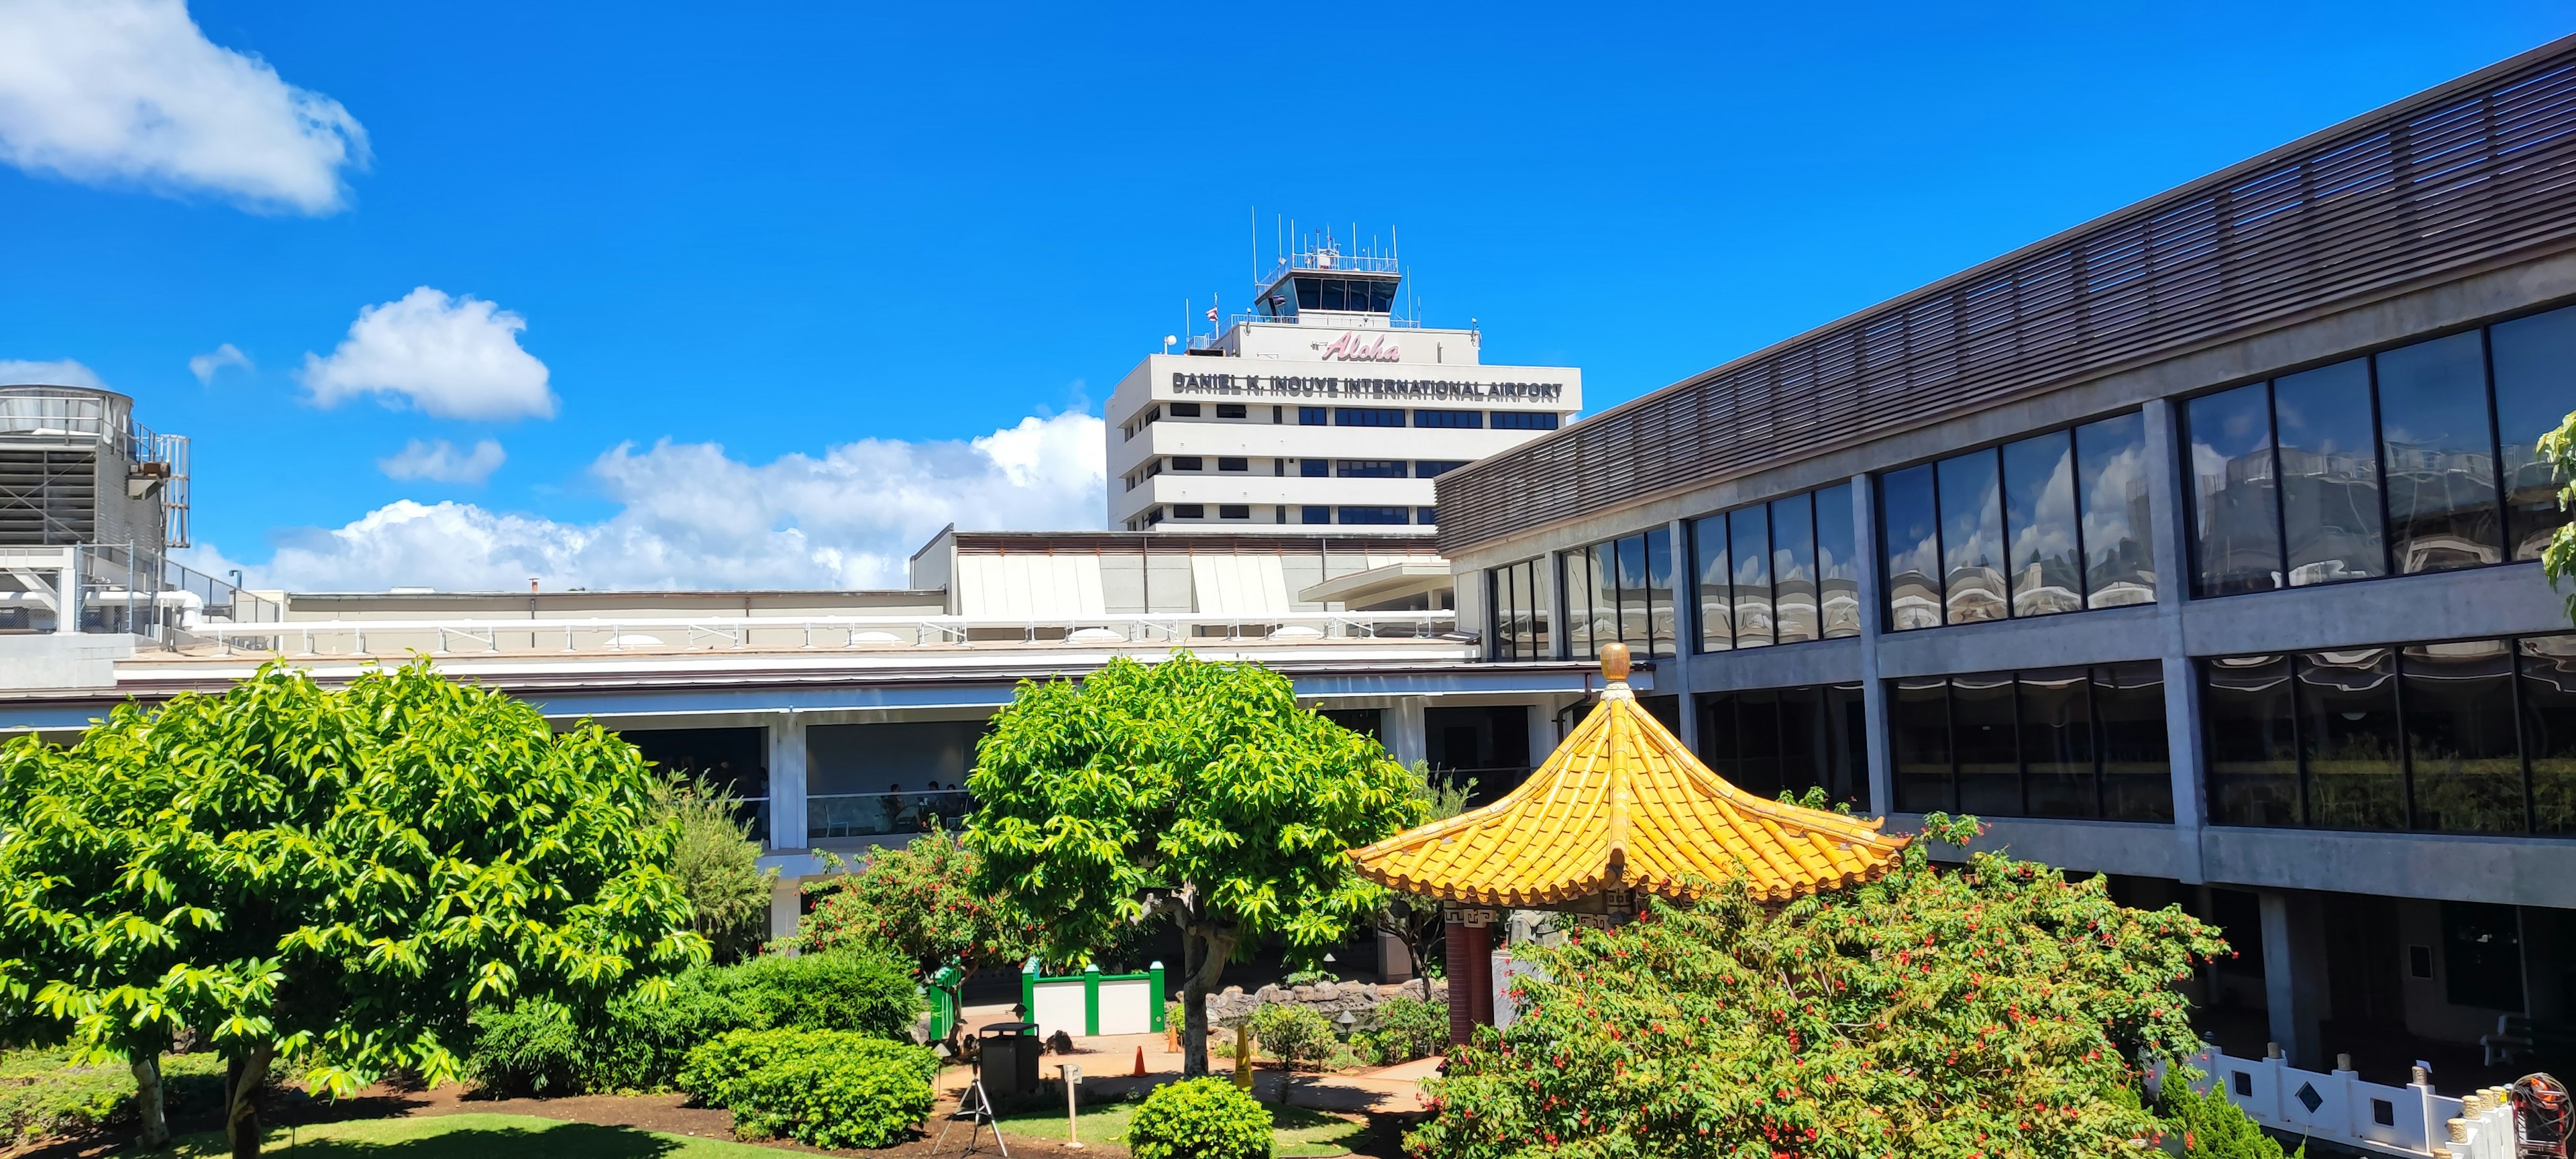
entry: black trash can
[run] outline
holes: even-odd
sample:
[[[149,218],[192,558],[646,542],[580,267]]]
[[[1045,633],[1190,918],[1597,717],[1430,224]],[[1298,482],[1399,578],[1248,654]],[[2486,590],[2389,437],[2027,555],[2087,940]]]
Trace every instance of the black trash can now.
[[[988,1024],[979,1030],[978,1070],[988,1096],[996,1100],[1037,1093],[1039,1084],[1039,1067],[1044,1045],[1038,1034],[1038,1023],[1022,1021]]]

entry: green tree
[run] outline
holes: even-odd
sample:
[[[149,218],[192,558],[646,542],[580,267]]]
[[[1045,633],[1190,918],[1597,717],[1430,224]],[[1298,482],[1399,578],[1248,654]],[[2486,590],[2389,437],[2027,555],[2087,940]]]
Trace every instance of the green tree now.
[[[1425,1085],[1435,1115],[1407,1140],[1414,1154],[1486,1159],[1557,1148],[1576,1154],[2022,1159],[2135,1156],[2133,1141],[2158,1137],[2163,1123],[2138,1103],[2143,1058],[2183,1059],[2198,1051],[2177,986],[2197,961],[2226,951],[2216,934],[2175,907],[2145,913],[2113,903],[2100,876],[2078,884],[2044,866],[1980,852],[1964,867],[1935,872],[1919,840],[1882,880],[1768,907],[1731,882],[1692,906],[1655,903],[1644,917],[1611,931],[1577,930],[1561,948],[1520,947],[1540,968],[1513,983],[1523,1012],[1508,1030],[1451,1053],[1446,1078]],[[1934,816],[1929,827],[1956,837],[1951,821]]]
[[[1414,823],[1422,815],[1404,772],[1373,742],[1297,706],[1288,680],[1257,665],[1210,663],[1183,653],[1156,665],[1118,659],[1083,681],[1024,682],[981,744],[970,787],[978,804],[965,840],[983,859],[978,892],[1007,901],[1037,928],[1047,958],[1078,963],[1110,940],[1118,923],[1167,915],[1183,934],[1184,1075],[1208,1074],[1206,1001],[1229,958],[1276,934],[1296,948],[1332,945],[1380,906],[1384,891],[1356,876],[1345,853]]]
[[[700,778],[674,782],[664,809],[680,826],[671,869],[693,910],[695,930],[709,942],[717,962],[738,962],[757,952],[764,939],[776,870],[761,870],[757,864],[762,851],[740,814],[740,803],[727,788]]]
[[[2556,429],[2541,436],[2537,444],[2537,456],[2552,467],[2554,477],[2560,484],[2558,499],[2562,509],[2576,509],[2576,412],[2571,412]],[[2555,591],[2570,574],[2576,574],[2576,521],[2558,527],[2543,553],[2544,569]],[[2576,620],[2576,593],[2569,593],[2566,598],[2569,617]]]
[[[456,1077],[475,1005],[539,997],[587,1004],[630,989],[667,993],[667,975],[709,957],[669,866],[679,827],[659,809],[656,779],[634,748],[592,724],[557,734],[532,707],[496,692],[447,682],[422,661],[326,691],[303,672],[273,663],[221,695],[182,694],[155,711],[123,704],[66,749],[21,738],[0,754],[0,994],[9,1024],[47,1020],[85,1056],[151,1060],[185,1030],[227,1059],[225,1122],[235,1156],[255,1156],[261,1140],[256,1095],[274,1062],[297,1066],[308,1089],[346,1096],[395,1066],[437,1082]]]
[[[901,846],[878,846],[851,872],[803,887],[816,904],[800,921],[795,941],[800,949],[812,951],[878,943],[911,962],[918,976],[926,977],[946,965],[955,965],[968,978],[983,967],[1017,967],[1036,946],[1035,929],[976,886],[980,859],[955,833],[938,826]]]
[[[1394,938],[1406,948],[1412,974],[1422,976],[1441,949],[1444,939],[1441,904],[1437,899],[1389,891],[1384,905],[1376,912],[1376,931]],[[1435,775],[1427,761],[1416,761],[1409,769],[1409,792],[1421,809],[1421,823],[1444,820],[1463,813],[1478,784],[1473,778],[1463,780]]]

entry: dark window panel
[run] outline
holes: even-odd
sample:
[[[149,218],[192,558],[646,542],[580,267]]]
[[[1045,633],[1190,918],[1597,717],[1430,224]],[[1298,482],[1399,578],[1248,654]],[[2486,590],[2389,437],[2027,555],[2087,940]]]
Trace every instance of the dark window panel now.
[[[1878,479],[1884,556],[1882,573],[1887,583],[1887,625],[1895,632],[1941,625],[1940,557],[1933,468],[1929,464],[1885,474]]]
[[[1775,592],[1774,615],[1778,643],[1799,643],[1819,638],[1814,510],[1811,494],[1803,494],[1769,503],[1772,563]]]
[[[2091,674],[2085,668],[2019,672],[2017,679],[2021,757],[2025,769],[2029,815],[2047,817],[2094,817],[2100,812],[2096,783],[2095,738],[2090,701]]]
[[[2499,1011],[2523,1011],[2525,1007],[2520,916],[2514,906],[2452,901],[2442,902],[2445,998],[2452,1005]]]
[[[1803,797],[1810,788],[1826,788],[1833,729],[1828,728],[1824,710],[1824,690],[1820,685],[1778,689],[1780,776],[1781,788]]]
[[[1733,622],[1728,541],[1727,518],[1721,514],[1698,519],[1691,524],[1691,537],[1695,546],[1698,605],[1699,648],[1703,652],[1721,652],[1733,649]]]
[[[2116,820],[2171,822],[2175,816],[2162,665],[2151,661],[2101,666],[2093,670],[2093,704],[2103,777],[2104,816]]]
[[[1413,412],[1415,428],[1465,429],[1481,429],[1484,424],[1484,416],[1482,411],[1465,411],[1418,409]]]
[[[2282,567],[2274,489],[2275,480],[2267,386],[2259,383],[2191,400],[2186,406],[2187,452],[2192,479],[2192,525],[2195,595],[2215,596],[2280,588]]]
[[[2569,519],[2558,503],[2556,491],[2564,484],[2535,453],[2538,437],[2557,428],[2576,407],[2576,307],[2568,307],[2496,325],[2489,332],[2499,435],[2503,452],[2501,469],[2507,496],[2508,539],[2514,560],[2538,559],[2554,530]]]
[[[1490,654],[1499,659],[1510,660],[1520,659],[1517,648],[1520,635],[1521,598],[1516,588],[1520,567],[1516,566],[1494,569],[1488,573],[1492,607],[1489,617]]]
[[[1737,786],[1746,792],[1766,799],[1776,797],[1784,787],[1782,760],[1782,728],[1778,713],[1779,690],[1752,690],[1735,693],[1738,765]]]
[[[1400,408],[1356,408],[1345,407],[1334,409],[1335,425],[1365,427],[1406,427],[1406,411]]]
[[[1646,542],[1644,536],[1629,536],[1614,541],[1619,591],[1618,599],[1619,615],[1618,638],[1629,645],[1639,656],[1651,656],[1647,578]]]
[[[1855,813],[1867,814],[1872,808],[1868,782],[1868,732],[1862,684],[1827,685],[1824,689],[1828,728],[1833,730],[1831,749],[1833,756],[1827,768],[1827,790],[1836,800],[1850,803]]]
[[[1302,406],[1298,408],[1298,425],[1329,425],[1329,409],[1324,407]]]
[[[1862,610],[1859,605],[1858,570],[1852,485],[1845,483],[1813,492],[1817,548],[1816,561],[1820,634],[1823,638],[1857,637],[1860,633]]]
[[[2556,835],[2576,834],[2576,636],[2550,636],[2520,641],[2524,746],[2528,757],[2535,832]]]
[[[1407,478],[1408,465],[1406,461],[1396,460],[1335,460],[1335,469],[1338,477],[1353,478]]]
[[[2393,651],[2384,647],[2299,655],[2296,666],[2301,758],[2307,786],[2307,823],[2326,828],[2395,830],[2405,828],[2405,802]]]
[[[2085,574],[2086,606],[2096,608],[2154,603],[2156,566],[2152,541],[2143,416],[2134,412],[2078,427],[2074,433]]]
[[[1959,787],[1959,811],[1974,815],[2013,816],[2026,815],[2021,787],[2016,733],[2014,681],[2009,674],[1981,674],[1951,678],[1952,733]]]
[[[1491,412],[1491,428],[1499,429],[1552,431],[1559,428],[1559,416],[1554,413],[1508,412]]]
[[[2004,512],[2008,549],[2006,557],[2011,615],[2021,617],[2077,611],[2083,609],[2081,563],[2078,556],[2076,495],[2072,432],[2062,431],[2005,445],[2002,449]]]
[[[1407,508],[1399,506],[1341,506],[1338,511],[1338,521],[1343,524],[1364,524],[1399,525],[1408,523],[1410,513]]]
[[[2001,497],[1996,452],[1988,450],[1943,460],[1937,465],[1946,624],[1959,624],[2007,618]]]
[[[2481,334],[2470,332],[2383,352],[2375,357],[2391,549],[2398,573],[2433,572],[2500,562],[2502,557],[2493,443]]]
[[[1674,602],[1674,561],[1669,527],[1649,531],[1643,538],[1645,542],[1649,637],[1647,643],[1649,655],[1659,657],[1677,656]]]
[[[1300,505],[1300,523],[1310,525],[1330,524],[1330,507],[1322,505]]]
[[[2429,831],[2518,834],[2526,831],[2522,760],[2516,733],[2513,654],[2506,640],[2479,640],[2410,646],[2400,652],[2406,738],[2413,795],[2412,828]]]
[[[1587,658],[1597,656],[1596,644],[1591,633],[1591,556],[1588,551],[1578,550],[1559,555],[1559,579],[1565,601],[1566,655],[1570,658]]]
[[[1773,613],[1767,508],[1758,506],[1731,512],[1729,518],[1730,557],[1733,565],[1734,623],[1736,648],[1762,647],[1774,643],[1775,622]]]
[[[2284,656],[2259,656],[2213,660],[2203,663],[2201,713],[2205,730],[2208,793],[2211,822],[2223,825],[2285,826],[2304,821],[2298,782],[2293,718],[2295,710],[2290,663]]]
[[[2384,575],[2386,569],[2376,442],[2372,434],[2371,397],[2367,359],[2357,359],[2276,379],[2273,394],[2288,583],[2297,586]]]
[[[1956,810],[1948,719],[1948,680],[1935,677],[1899,679],[1890,691],[1888,711],[1896,809],[1907,813]]]
[[[1732,784],[1741,785],[1736,760],[1738,730],[1735,718],[1735,701],[1732,693],[1717,693],[1698,696],[1700,716],[1699,756],[1710,769]]]

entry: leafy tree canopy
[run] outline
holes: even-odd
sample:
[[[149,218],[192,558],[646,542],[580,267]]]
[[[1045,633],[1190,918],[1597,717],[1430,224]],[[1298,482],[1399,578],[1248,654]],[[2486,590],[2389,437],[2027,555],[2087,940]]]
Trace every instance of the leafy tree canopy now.
[[[2141,1057],[2185,1058],[2198,1051],[2176,983],[2226,946],[2209,928],[2175,908],[2143,913],[2112,902],[2100,877],[2076,884],[2046,866],[1978,853],[1965,868],[1935,871],[1918,841],[1889,876],[1869,885],[1766,908],[1733,883],[1690,906],[1655,903],[1643,918],[1611,931],[1575,931],[1560,948],[1514,946],[1541,969],[1513,983],[1525,1013],[1506,1031],[1451,1054],[1447,1078],[1425,1085],[1436,1114],[1407,1140],[1413,1154],[1470,1159],[1548,1153],[1656,1156],[1992,1159],[2132,1156],[2163,1127],[2138,1101]]]
[[[742,817],[741,802],[725,787],[700,778],[680,781],[672,785],[665,809],[678,823],[679,831],[671,866],[682,893],[693,906],[695,931],[708,940],[718,961],[736,962],[756,953],[764,940],[776,871],[758,868],[761,846],[750,838],[750,827]]]
[[[965,843],[984,859],[977,891],[1006,900],[1038,928],[1043,951],[1052,962],[1079,963],[1111,939],[1117,925],[1168,914],[1184,933],[1185,1075],[1206,1074],[1205,999],[1230,956],[1276,934],[1295,947],[1331,944],[1378,908],[1384,891],[1356,875],[1344,853],[1415,823],[1422,814],[1406,773],[1373,742],[1297,706],[1289,681],[1255,664],[1208,663],[1183,653],[1151,667],[1120,658],[1083,681],[1024,682],[981,744],[969,786],[977,803]]]
[[[21,738],[0,752],[0,994],[17,1026],[44,1021],[87,1053],[131,1058],[163,1051],[183,1030],[232,1059],[228,1121],[237,1155],[257,1151],[256,1092],[274,1058],[293,1060],[309,1087],[346,1096],[391,1067],[410,1067],[435,1083],[456,1076],[473,1006],[535,996],[589,1003],[630,988],[666,992],[663,976],[708,958],[669,867],[678,828],[656,804],[656,779],[634,748],[589,723],[558,735],[531,706],[487,690],[447,682],[422,661],[327,691],[302,672],[274,663],[221,695],[182,694],[155,711],[124,704],[66,749]]]
[[[2576,509],[2576,412],[2571,412],[2556,429],[2541,436],[2537,445],[2538,458],[2552,466],[2554,477],[2562,484],[2557,496],[2562,509]],[[2554,589],[2568,576],[2576,573],[2576,522],[2558,527],[2543,553],[2544,568]],[[2567,596],[2567,608],[2571,619],[2576,619],[2576,592]]]
[[[852,871],[803,887],[816,903],[800,921],[795,944],[811,952],[853,945],[882,945],[908,960],[922,977],[953,964],[967,977],[986,967],[1017,967],[1037,945],[1035,928],[976,887],[980,858],[953,833],[937,826],[902,846],[878,846]]]

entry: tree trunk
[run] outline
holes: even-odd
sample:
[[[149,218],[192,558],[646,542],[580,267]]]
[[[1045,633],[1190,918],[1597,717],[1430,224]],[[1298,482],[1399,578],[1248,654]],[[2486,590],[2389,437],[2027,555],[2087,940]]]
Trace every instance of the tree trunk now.
[[[232,1159],[258,1159],[263,1132],[259,1117],[259,1100],[274,1053],[274,1044],[262,1043],[247,1056],[228,1059],[225,1088],[226,1130]]]
[[[1185,926],[1185,957],[1183,1063],[1184,1079],[1204,1077],[1211,1073],[1207,1048],[1208,1026],[1206,1000],[1218,980],[1230,954],[1233,936],[1218,929],[1214,923],[1193,923]]]
[[[157,1052],[147,1054],[138,1052],[130,1061],[130,1068],[137,1086],[136,1101],[141,1127],[137,1142],[139,1150],[157,1150],[168,1146],[171,1140],[166,1121],[164,1093]]]

